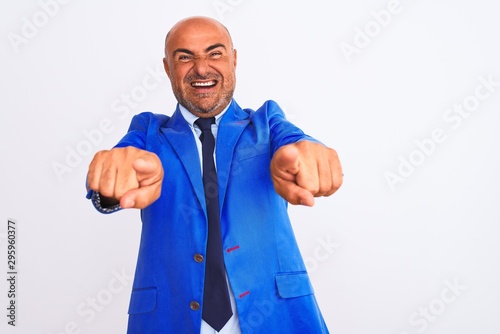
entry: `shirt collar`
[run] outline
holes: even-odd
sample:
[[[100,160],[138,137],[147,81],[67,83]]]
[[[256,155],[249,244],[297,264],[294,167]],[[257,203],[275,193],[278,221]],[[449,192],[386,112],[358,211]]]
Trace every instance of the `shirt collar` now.
[[[181,113],[184,118],[188,123],[190,127],[194,127],[194,123],[199,117],[195,115],[188,111],[185,107],[180,104],[179,105],[179,109]],[[231,103],[231,101],[223,110],[222,112],[215,116],[215,121],[217,125],[218,125],[222,117],[228,109]]]

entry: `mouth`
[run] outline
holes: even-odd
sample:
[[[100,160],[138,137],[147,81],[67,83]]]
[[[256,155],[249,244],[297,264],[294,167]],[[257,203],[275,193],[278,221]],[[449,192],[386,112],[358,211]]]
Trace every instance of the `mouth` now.
[[[194,88],[199,89],[206,89],[211,88],[216,86],[218,82],[215,80],[210,80],[208,81],[195,81],[191,82],[191,86]]]

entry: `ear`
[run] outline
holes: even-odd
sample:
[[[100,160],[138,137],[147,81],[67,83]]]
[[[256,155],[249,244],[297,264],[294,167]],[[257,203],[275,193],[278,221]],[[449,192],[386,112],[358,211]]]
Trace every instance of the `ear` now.
[[[233,64],[236,69],[237,63],[237,51],[235,48],[233,51]]]
[[[170,70],[168,64],[168,62],[165,56],[163,59],[164,68],[166,73],[170,80]]]

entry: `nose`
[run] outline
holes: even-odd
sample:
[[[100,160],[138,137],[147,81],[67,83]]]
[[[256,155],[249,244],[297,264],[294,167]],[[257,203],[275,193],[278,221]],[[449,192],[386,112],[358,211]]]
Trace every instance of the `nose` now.
[[[194,62],[194,66],[193,68],[196,73],[200,76],[204,77],[209,71],[209,67],[207,58],[205,57],[197,57]]]

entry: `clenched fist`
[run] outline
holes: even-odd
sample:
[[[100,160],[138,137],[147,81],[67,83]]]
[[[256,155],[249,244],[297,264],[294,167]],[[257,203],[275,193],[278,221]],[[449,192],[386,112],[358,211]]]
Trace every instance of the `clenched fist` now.
[[[341,186],[343,179],[342,169],[336,151],[321,144],[308,141],[300,141],[300,142],[284,146],[276,151],[271,162],[271,173],[274,186],[276,191],[291,204],[300,204],[308,206],[314,205],[314,197],[326,196],[330,196]]]
[[[88,188],[99,193],[107,203],[120,203],[121,208],[137,208],[141,209],[146,207],[153,203],[160,195],[164,172],[161,162],[156,154],[143,150],[132,147],[127,147],[123,148],[115,148],[96,153],[89,167],[87,178]]]

